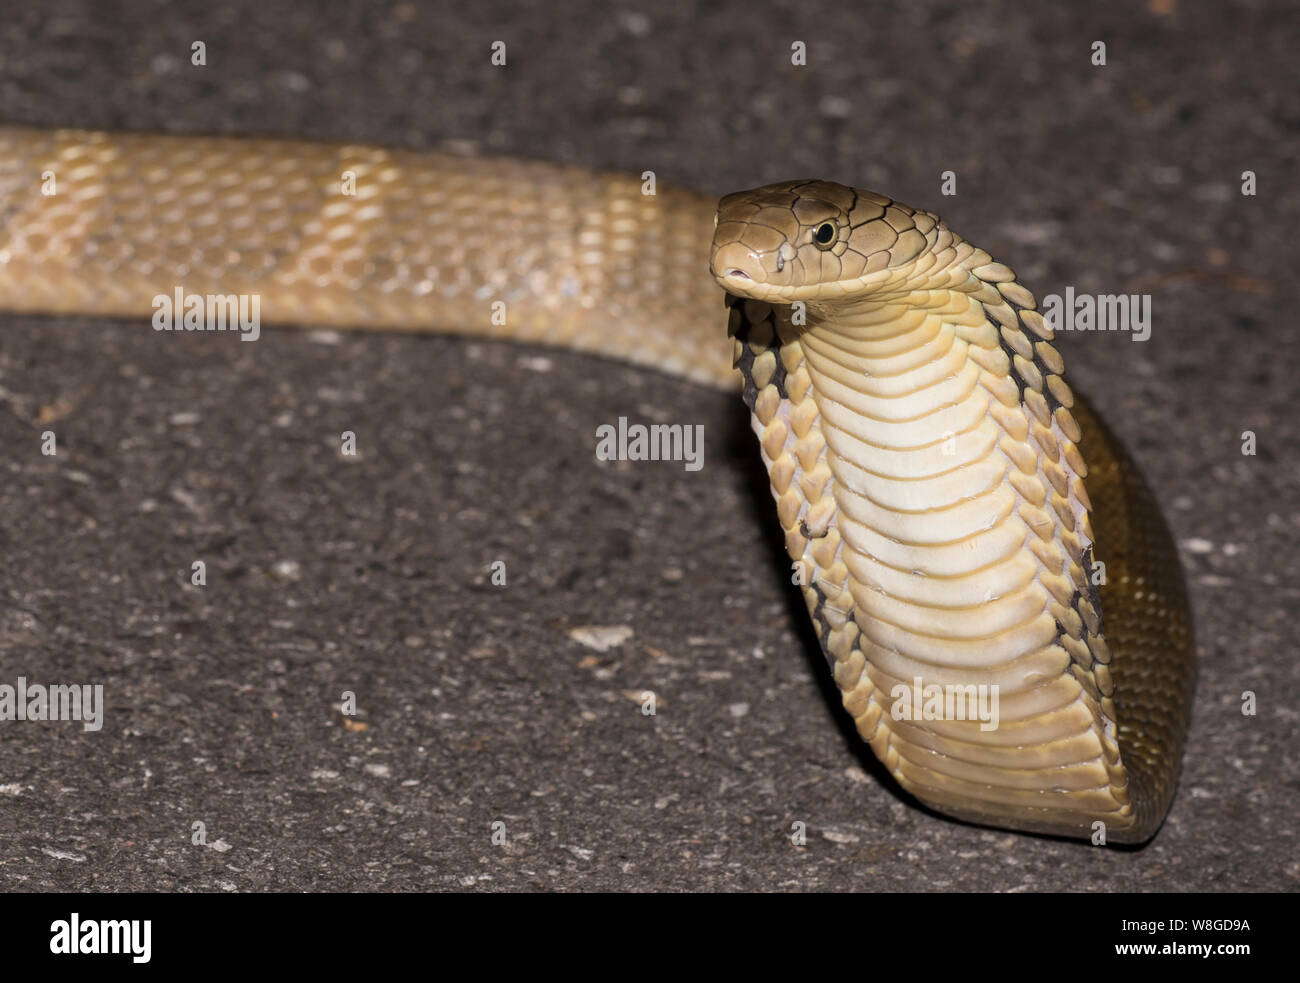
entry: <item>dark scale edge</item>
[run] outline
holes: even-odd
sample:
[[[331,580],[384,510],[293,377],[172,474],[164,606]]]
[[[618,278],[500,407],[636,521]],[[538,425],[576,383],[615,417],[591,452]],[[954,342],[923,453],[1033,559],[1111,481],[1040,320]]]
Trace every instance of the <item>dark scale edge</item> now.
[[[829,650],[829,636],[833,629],[826,618],[823,612],[828,605],[828,597],[814,578],[808,586],[814,591],[817,597],[817,602],[810,610],[810,616],[825,660],[833,673],[837,661],[835,657]],[[855,606],[851,606],[845,614],[847,620],[854,620]]]
[[[809,528],[807,524],[806,518],[800,518],[800,530],[805,539],[812,540],[825,538],[829,532],[830,526],[818,533],[814,534]]]
[[[1090,543],[1082,552],[1080,562],[1087,590],[1087,598],[1097,616],[1098,626],[1097,635],[1104,638],[1104,611],[1098,586],[1093,582],[1091,577],[1094,560],[1094,545]],[[1071,600],[1071,605],[1077,612],[1078,604],[1083,592],[1076,590]]]
[[[760,353],[755,353],[750,344],[750,335],[755,323],[746,316],[744,307],[745,299],[727,293],[726,298],[728,308],[738,312],[738,326],[730,334],[741,342],[741,353],[732,365],[741,373],[743,380],[742,398],[749,410],[754,411],[759,389],[754,380],[752,372],[754,362]],[[770,384],[775,386],[781,399],[790,398],[786,389],[787,371],[781,356],[782,343],[773,326],[772,340],[764,350],[774,352],[776,366]],[[777,308],[773,307],[773,318]]]
[[[1094,557],[1093,545],[1089,544],[1079,559],[1087,587],[1087,597],[1097,615],[1098,623],[1098,636],[1103,635],[1102,628],[1103,610],[1099,590],[1091,580],[1091,569]],[[1022,331],[1030,340],[1034,350],[1032,362],[1045,380],[1054,373],[1044,363],[1037,351],[1037,336],[1024,322],[1021,312],[1030,309],[1018,304],[999,292],[999,297],[1011,308]],[[1020,401],[1023,405],[1028,386],[1020,374],[1014,370],[1014,358],[1017,354],[1003,336],[1000,322],[986,313],[985,317],[998,328],[999,345],[1012,362],[1011,376],[1017,384]],[[1050,415],[1054,415],[1057,408],[1064,405],[1057,399],[1048,385],[1044,384],[1040,392],[1046,403]],[[1070,607],[1077,612],[1079,602],[1085,593],[1076,589],[1070,601]],[[1058,621],[1057,643],[1066,633],[1065,628]],[[997,288],[996,283],[976,277],[981,282]]]
[[[1098,588],[1091,580],[1091,569],[1093,561],[1093,548],[1091,544],[1080,555],[1080,565],[1084,573],[1086,590],[1075,589],[1070,599],[1069,608],[1075,612],[1083,623],[1083,636],[1081,640],[1088,651],[1091,659],[1090,665],[1086,667],[1090,672],[1095,670],[1100,663],[1088,642],[1090,633],[1079,609],[1082,600],[1087,599],[1096,613],[1098,626],[1097,637],[1104,637],[1103,613]],[[1068,637],[1068,632],[1058,619],[1055,643],[1064,648],[1063,638]]]
[[[751,373],[756,356],[749,343],[749,336],[754,323],[746,316],[744,308],[745,299],[731,294],[726,294],[726,305],[737,313],[734,330],[729,330],[730,334],[741,342],[741,352],[733,364],[741,372],[744,384],[742,397],[747,407],[753,412],[759,391]],[[833,672],[836,660],[827,647],[832,629],[823,612],[828,603],[828,598],[814,577],[808,586],[816,593],[817,601],[810,611],[810,617],[824,657]],[[787,375],[781,356],[782,341],[774,328],[771,343],[766,350],[774,352],[776,359],[776,369],[769,385],[775,385],[781,399],[790,399],[785,386]],[[854,609],[851,605],[845,616],[851,620],[854,615]]]
[[[1020,312],[1034,309],[1024,307],[998,292],[1004,303],[1011,308],[1022,331],[1030,341],[1034,351],[1032,363],[1039,371],[1044,380],[1055,373],[1048,368],[1037,352],[1037,343],[1038,337],[1024,322]],[[1002,327],[1000,321],[985,312],[985,317],[998,329],[999,345],[1014,365],[1014,356],[1018,354],[1010,346],[1002,335]],[[1057,408],[1063,405],[1044,382],[1040,394],[1045,399],[1050,415],[1054,415]],[[1021,402],[1023,403],[1027,386],[1026,382],[1013,367],[1010,373],[1017,385]],[[979,281],[997,289],[998,284],[975,277]]]

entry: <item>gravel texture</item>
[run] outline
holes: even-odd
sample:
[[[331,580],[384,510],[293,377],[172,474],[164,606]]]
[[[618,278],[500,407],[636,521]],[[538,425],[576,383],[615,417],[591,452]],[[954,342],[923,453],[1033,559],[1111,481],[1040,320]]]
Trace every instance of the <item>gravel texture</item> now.
[[[789,177],[820,176],[873,188],[940,213],[1041,295],[1065,290],[1151,293],[1153,336],[1070,334],[1061,345],[1075,386],[1090,394],[1145,468],[1181,546],[1198,630],[1201,675],[1180,791],[1164,831],[1139,852],[967,827],[919,809],[884,777],[841,709],[788,574],[766,484],[740,400],[590,357],[460,339],[269,330],[255,346],[223,337],[162,337],[141,324],[4,316],[0,340],[0,680],[103,682],[105,726],[0,722],[0,887],[12,890],[1297,890],[1297,610],[1300,605],[1300,480],[1294,330],[1300,84],[1295,7],[1260,2],[1036,5],[1031,19],[1014,3],[559,5],[244,2],[80,3],[51,0],[8,10],[0,30],[0,122],[187,132],[265,133],[428,147],[449,139],[487,151],[634,170],[716,194]],[[705,425],[705,468],[593,461],[594,428],[621,417]],[[580,626],[625,627],[623,642],[602,652],[571,634]],[[340,431],[358,434],[357,459],[336,454]],[[58,457],[39,454],[39,434],[58,430]],[[492,41],[508,42],[507,68],[488,64]],[[193,560],[207,562],[207,587],[188,584]],[[189,65],[192,41],[207,43],[207,67]],[[342,693],[355,692],[361,713],[344,721]],[[1240,194],[1243,170],[1258,174],[1258,196]],[[807,42],[808,66],[790,66],[795,40]],[[506,562],[507,587],[489,582],[493,561]],[[657,715],[640,712],[644,690],[658,694]],[[1092,42],[1107,43],[1107,65],[1091,64]],[[956,174],[957,196],[940,194],[943,171]],[[789,842],[793,823],[807,824],[806,847]],[[1256,433],[1258,454],[1242,455],[1244,430]]]

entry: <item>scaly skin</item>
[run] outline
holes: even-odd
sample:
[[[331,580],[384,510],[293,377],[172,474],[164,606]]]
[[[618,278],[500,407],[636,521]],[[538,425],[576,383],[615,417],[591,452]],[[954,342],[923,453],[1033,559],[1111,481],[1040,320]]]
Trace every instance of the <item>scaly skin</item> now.
[[[180,137],[0,128],[0,307],[20,311],[149,317],[157,294],[258,294],[267,323],[460,333],[558,345],[632,361],[718,387],[736,387],[719,324],[724,299],[706,273],[715,202],[671,187],[644,196],[640,179],[531,162],[288,141]],[[55,196],[41,194],[45,173],[53,175]],[[356,194],[342,192],[350,173]]]
[[[1178,561],[1168,532],[1136,469],[1090,409],[1069,390],[1051,331],[1011,271],[955,235],[936,217],[866,191],[804,180],[731,195],[721,201],[711,263],[715,278],[733,296],[731,332],[790,555],[802,568],[805,598],[846,705],[866,741],[903,787],[940,812],[971,821],[1048,834],[1091,836],[1103,825],[1109,842],[1144,842],[1161,826],[1175,789],[1194,678],[1194,650]],[[999,695],[999,723],[990,730],[967,713],[917,720],[893,712],[912,689],[980,686]],[[1105,586],[1093,582],[1094,560],[1105,563]],[[803,304],[802,325],[791,314],[795,302]]]
[[[667,187],[647,196],[639,179],[538,163],[296,142],[0,129],[0,308],[149,319],[159,294],[257,294],[265,321],[505,337],[600,353],[725,388],[736,388],[721,327],[727,290],[735,352],[791,555],[803,573],[810,612],[858,730],[904,787],[941,812],[977,822],[1064,835],[1091,835],[1099,820],[1115,842],[1143,841],[1159,828],[1175,786],[1193,678],[1190,626],[1177,559],[1157,509],[1125,454],[1062,379],[1063,365],[1031,296],[1006,268],[952,234],[937,218],[872,194],[822,182],[793,182],[726,197],[716,212],[710,199]],[[894,720],[891,688],[919,677],[926,684],[997,685],[1001,720],[995,731],[966,720]],[[1108,583],[1092,586],[1093,524]],[[827,219],[835,224],[828,242],[813,241]],[[801,324],[789,304],[805,304]]]

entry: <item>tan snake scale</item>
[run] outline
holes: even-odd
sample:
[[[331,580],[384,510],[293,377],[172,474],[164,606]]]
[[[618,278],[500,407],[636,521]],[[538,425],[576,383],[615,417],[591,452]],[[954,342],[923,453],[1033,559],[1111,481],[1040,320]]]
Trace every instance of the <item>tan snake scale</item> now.
[[[712,200],[668,187],[644,195],[641,178],[522,161],[296,142],[0,129],[0,307],[14,311],[130,317],[147,325],[157,294],[258,294],[265,321],[505,337],[599,353],[726,388],[743,385],[789,550],[825,654],[859,732],[904,789],[942,813],[977,823],[1086,838],[1103,822],[1109,842],[1142,842],[1160,828],[1176,786],[1194,676],[1191,629],[1177,556],[1160,514],[1134,467],[1092,410],[1067,386],[1052,332],[1011,270],[951,232],[937,217],[865,191],[823,182],[790,182]],[[924,685],[998,687],[1001,720],[991,730],[970,719],[896,719],[891,691],[920,679]],[[505,325],[493,322],[494,301],[505,301]],[[342,193],[345,172],[355,177],[355,194]]]

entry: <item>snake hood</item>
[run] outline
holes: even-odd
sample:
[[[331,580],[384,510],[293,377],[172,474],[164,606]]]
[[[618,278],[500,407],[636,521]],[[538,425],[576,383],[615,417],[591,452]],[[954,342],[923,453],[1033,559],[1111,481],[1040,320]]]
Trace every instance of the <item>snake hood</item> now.
[[[1088,406],[1065,383],[1063,360],[1032,295],[1009,269],[951,231],[938,217],[873,193],[823,181],[794,181],[729,195],[719,202],[710,256],[712,277],[730,296],[729,334],[791,559],[822,648],[860,733],[904,789],[941,812],[975,822],[1038,832],[1141,842],[1158,828],[1173,795],[1193,676],[1193,652],[1176,555],[1140,476]]]

